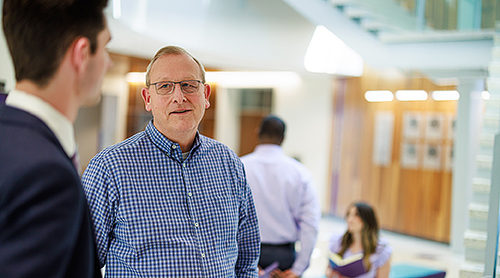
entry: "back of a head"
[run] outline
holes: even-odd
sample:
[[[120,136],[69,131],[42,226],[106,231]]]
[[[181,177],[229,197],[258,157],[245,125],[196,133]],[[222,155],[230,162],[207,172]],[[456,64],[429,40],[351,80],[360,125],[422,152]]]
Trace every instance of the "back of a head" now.
[[[105,19],[103,11],[107,4],[108,0],[3,0],[3,14],[2,23],[4,32],[13,62],[17,81],[29,80],[41,87],[46,86],[57,70],[67,50],[76,38],[85,37],[89,39],[92,55],[97,50],[97,36],[105,27]]]
[[[275,141],[276,144],[281,144],[284,138],[285,130],[285,123],[279,118],[275,116],[268,116],[262,120],[259,131],[259,138],[262,140],[268,141],[270,140]]]

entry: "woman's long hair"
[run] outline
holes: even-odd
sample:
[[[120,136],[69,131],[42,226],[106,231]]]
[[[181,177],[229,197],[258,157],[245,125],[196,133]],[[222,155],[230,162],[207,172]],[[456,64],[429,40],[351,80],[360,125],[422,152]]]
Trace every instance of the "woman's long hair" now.
[[[371,254],[375,253],[378,242],[378,238],[379,228],[377,219],[374,211],[372,207],[367,204],[362,202],[358,202],[353,204],[348,207],[348,213],[352,207],[356,207],[357,213],[361,219],[363,223],[363,227],[361,233],[361,237],[364,256],[363,261],[367,271],[371,269],[371,264],[369,260]],[[341,249],[338,255],[343,256],[346,251],[351,245],[353,242],[353,237],[351,233],[347,230],[343,236],[341,244]]]

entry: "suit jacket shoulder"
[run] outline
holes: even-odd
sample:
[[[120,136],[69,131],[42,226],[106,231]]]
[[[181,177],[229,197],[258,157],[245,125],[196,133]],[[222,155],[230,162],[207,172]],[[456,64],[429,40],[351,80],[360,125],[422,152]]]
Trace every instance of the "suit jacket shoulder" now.
[[[26,112],[0,104],[0,277],[100,277],[95,248],[94,236],[87,205],[76,169],[53,133],[41,120]]]

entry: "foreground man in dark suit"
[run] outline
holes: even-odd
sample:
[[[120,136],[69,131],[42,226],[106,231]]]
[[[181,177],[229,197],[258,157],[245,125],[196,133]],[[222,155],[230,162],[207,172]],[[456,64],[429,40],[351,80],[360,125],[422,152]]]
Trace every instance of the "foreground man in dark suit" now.
[[[78,110],[82,105],[93,103],[99,100],[102,80],[111,63],[105,47],[110,39],[110,35],[103,12],[108,0],[3,0],[3,29],[13,61],[17,83],[15,89],[8,95],[5,105],[0,105],[0,277],[101,277],[100,273],[92,224],[87,204],[76,167],[72,158],[77,153],[72,123],[76,120]]]

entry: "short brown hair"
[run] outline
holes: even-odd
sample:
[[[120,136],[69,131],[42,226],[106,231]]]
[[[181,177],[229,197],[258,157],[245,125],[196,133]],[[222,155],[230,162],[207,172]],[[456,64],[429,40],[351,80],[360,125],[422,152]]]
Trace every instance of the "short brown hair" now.
[[[202,83],[206,83],[205,75],[205,71],[204,67],[198,59],[197,59],[184,49],[180,47],[176,46],[166,46],[157,51],[155,55],[147,67],[146,76],[146,85],[149,86],[150,84],[150,76],[151,68],[158,58],[164,55],[172,54],[177,55],[186,54],[194,60],[197,64],[199,66],[202,77]]]
[[[105,27],[105,19],[103,11],[107,4],[108,0],[4,0],[3,7],[3,28],[14,66],[16,81],[29,80],[42,87],[46,86],[57,70],[67,50],[76,38],[85,37],[89,39],[91,46],[91,54],[95,53],[97,46],[97,36]]]

